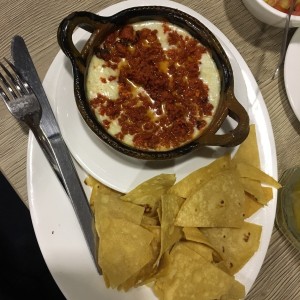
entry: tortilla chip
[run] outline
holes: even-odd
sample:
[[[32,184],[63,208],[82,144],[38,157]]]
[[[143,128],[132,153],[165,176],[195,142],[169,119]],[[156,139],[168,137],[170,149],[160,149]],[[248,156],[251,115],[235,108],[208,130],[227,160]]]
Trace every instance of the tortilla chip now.
[[[264,205],[266,205],[269,201],[273,199],[273,189],[270,187],[264,187],[263,188],[262,187],[264,196],[263,200],[260,202]]]
[[[143,218],[144,208],[140,206],[127,202],[121,201],[118,195],[112,195],[100,194],[95,200],[95,217],[96,229],[98,224],[104,217],[119,218],[124,219],[137,225],[141,224],[142,218]]]
[[[182,229],[174,225],[174,221],[184,200],[184,199],[178,196],[170,194],[166,194],[161,196],[161,214],[162,212],[161,219],[161,250],[158,259],[159,260],[163,254],[173,246],[183,236]]]
[[[91,209],[95,214],[94,204],[97,198],[101,196],[103,194],[112,195],[116,195],[120,196],[122,195],[121,193],[110,188],[101,183],[92,177],[90,176],[85,179],[85,183],[89,186],[92,187],[92,190],[90,198],[90,205]]]
[[[202,300],[220,299],[224,295],[228,294],[235,281],[234,277],[227,274],[206,260],[199,254],[185,246],[184,243],[178,243],[172,250],[170,256],[169,268],[173,268],[167,274],[156,281],[153,289],[157,296],[165,300],[174,300],[199,299],[200,295]]]
[[[259,246],[260,239],[262,227],[258,225],[246,222],[245,221],[241,228],[201,228],[201,230],[207,237],[210,242],[215,248],[223,257],[229,270],[230,274],[234,274],[240,270],[244,266],[257,250]]]
[[[240,283],[241,282],[235,281],[234,281],[227,295],[223,295],[220,299],[221,300],[232,300],[237,299],[235,300],[243,299],[245,296],[245,286]]]
[[[265,173],[261,170],[249,164],[243,163],[238,163],[236,166],[237,171],[242,178],[248,178],[254,180],[256,180],[274,187],[274,188],[278,189],[282,187],[280,183],[279,183],[272,177]]]
[[[100,233],[99,260],[100,266],[110,285],[113,288],[117,287],[135,274],[140,270],[151,260],[153,256],[150,244],[153,239],[153,234],[140,226],[123,219],[113,218],[108,216],[100,220],[100,225],[99,227]]]
[[[245,207],[244,205],[245,213],[245,218],[248,218],[258,211],[258,210],[262,208],[264,206],[261,203],[257,202],[257,200],[251,195],[246,192],[245,195]]]
[[[159,265],[156,265],[156,271],[144,281],[144,284],[151,283],[151,287],[153,286],[152,283],[160,278],[161,278],[167,275],[170,270],[170,254],[169,252],[165,252],[161,258],[159,262]]]
[[[184,227],[183,230],[183,232],[187,241],[196,242],[197,244],[201,244],[206,246],[210,248],[212,250],[213,260],[214,262],[218,262],[223,259],[222,258],[220,255],[209,241],[207,237],[197,228],[193,227]]]
[[[205,260],[211,263],[213,263],[214,262],[213,249],[209,247],[204,244],[199,243],[195,242],[187,241],[188,242],[183,242],[184,246],[185,246],[194,251],[198,254],[202,256]]]
[[[176,218],[175,225],[185,227],[239,227],[243,224],[244,202],[245,201],[243,188],[235,171],[231,170],[227,170],[219,174],[209,181],[200,189],[193,194],[188,198],[186,200],[182,206]]]
[[[240,178],[240,180],[243,185],[245,192],[250,195],[259,203],[263,205],[267,205],[269,201],[273,199],[273,191],[271,187],[262,186],[259,181],[250,179],[248,178]]]
[[[219,261],[217,261],[218,257],[217,260],[214,256],[214,260],[213,264],[217,267],[219,268],[224,272],[230,275],[231,275],[231,274],[227,266],[226,261],[223,260],[223,258]]]
[[[147,264],[152,258],[151,242],[153,238],[153,234],[140,226],[144,211],[143,207],[127,202],[121,201],[119,193],[113,193],[104,189],[102,193],[97,193],[94,199],[95,217],[95,226],[100,239],[98,256],[99,264],[102,269],[105,282],[107,287],[116,288],[135,274]],[[121,272],[118,269],[121,263],[124,267]],[[122,245],[122,251],[120,251],[120,245]]]
[[[121,197],[122,200],[130,202],[136,204],[141,205],[145,207],[145,211],[148,216],[152,216],[156,214],[157,208],[162,195],[166,193],[175,182],[176,178],[174,174],[161,174],[150,179],[144,182],[139,185],[134,189],[125,195]]]
[[[208,239],[198,228],[192,227],[184,227],[183,230],[186,240],[192,241],[205,244],[209,244],[210,246]]]
[[[248,136],[244,142],[240,145],[237,151],[232,160],[232,164],[235,165],[242,162],[253,166],[257,168],[260,168],[260,164],[259,153],[257,142],[255,125],[251,123],[250,127],[250,131]]]
[[[85,178],[84,183],[89,186],[92,187],[98,183],[100,182],[93,177],[89,175],[89,176]]]
[[[168,192],[179,196],[185,198],[189,197],[192,193],[192,192],[196,190],[218,174],[223,171],[229,169],[230,165],[230,155],[228,154],[217,159],[210,164],[193,172],[174,185]]]
[[[147,264],[134,275],[127,280],[119,286],[118,285],[118,290],[122,290],[127,291],[131,288],[133,287],[137,287],[148,283],[154,280],[153,276],[157,271],[157,267],[155,266],[154,265],[160,252],[160,245],[161,241],[160,232],[160,227],[158,226],[143,226],[144,228],[148,230],[153,234],[153,238],[150,244],[150,246],[152,253],[152,257]],[[153,278],[152,280],[150,279]]]
[[[144,225],[155,226],[159,224],[159,220],[158,216],[156,217],[149,217],[145,215],[143,215],[141,223],[141,225]]]
[[[265,197],[264,193],[263,188],[260,182],[256,180],[253,180],[249,178],[240,178],[240,182],[242,183],[244,191],[253,196],[259,203],[264,202],[264,197]]]

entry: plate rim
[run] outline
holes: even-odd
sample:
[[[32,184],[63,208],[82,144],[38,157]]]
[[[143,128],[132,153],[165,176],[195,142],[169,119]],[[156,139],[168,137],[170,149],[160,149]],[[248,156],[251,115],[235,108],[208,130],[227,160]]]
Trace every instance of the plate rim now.
[[[45,246],[41,240],[39,233],[39,222],[34,201],[33,185],[32,178],[34,170],[32,168],[32,160],[34,160],[32,153],[37,147],[35,140],[31,132],[30,132],[28,141],[27,168],[27,177],[30,212],[34,227],[41,250],[45,250]],[[265,125],[271,130],[270,135],[268,135],[270,143],[270,151],[273,152],[272,161],[271,175],[277,179],[277,165],[275,141],[270,119],[265,103],[262,101],[260,104],[262,109],[266,112],[267,119],[264,119]],[[249,80],[251,85],[257,86],[258,90],[256,96],[262,100],[263,98],[251,71],[242,57],[237,50],[223,33],[216,27],[217,31],[223,35],[228,40],[229,44],[233,49],[230,48],[234,55],[238,54],[243,59],[237,63],[242,63],[243,67],[249,70],[250,76]],[[50,79],[49,70],[59,63],[59,55],[63,55],[60,49],[49,68],[44,80],[42,84],[47,85],[51,81],[53,83]],[[268,234],[268,239],[265,243],[262,255],[259,263],[260,267],[256,272],[255,278],[250,286],[252,286],[256,278],[261,267],[266,254],[267,249],[269,245],[271,236],[270,231]],[[51,262],[48,266],[46,255],[47,257],[47,250],[42,252],[49,269],[55,280],[64,293],[65,290],[60,281],[56,279],[56,274],[51,265]],[[271,212],[272,222],[272,231],[275,218],[276,204],[276,192],[272,201],[272,208]],[[192,10],[196,15],[201,15],[188,7],[172,1],[164,1],[164,5],[172,4],[188,10]],[[111,5],[117,7],[121,4],[124,5],[135,2],[137,0],[128,0]],[[139,5],[145,4],[149,5],[149,1],[140,1]],[[205,18],[210,23],[212,23],[203,16],[201,17]],[[108,8],[104,8],[101,12]],[[156,2],[154,1],[150,4],[154,3]]]
[[[290,77],[290,73],[288,69],[291,64],[290,65],[291,62],[294,44],[299,44],[299,49],[300,47],[300,28],[298,28],[294,33],[288,46],[286,52],[286,54],[284,62],[284,82],[288,100],[295,115],[300,122],[300,104],[298,108],[297,109],[296,103],[298,103],[294,99],[293,95],[291,92],[291,88],[289,87]],[[299,77],[300,75],[300,68],[299,70]]]

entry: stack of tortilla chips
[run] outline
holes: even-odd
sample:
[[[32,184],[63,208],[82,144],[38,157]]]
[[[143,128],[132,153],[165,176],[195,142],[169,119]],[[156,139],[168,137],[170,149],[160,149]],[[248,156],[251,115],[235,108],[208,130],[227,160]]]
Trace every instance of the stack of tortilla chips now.
[[[273,197],[272,188],[280,188],[278,182],[260,170],[259,155],[254,124],[248,137],[233,157],[226,155],[217,159],[209,165],[195,171],[177,183],[174,174],[162,174],[150,179],[124,195],[108,188],[89,176],[85,182],[92,187],[91,206],[95,215],[95,226],[100,239],[99,248],[99,264],[102,270],[106,286],[126,291],[131,288],[146,284],[150,286],[160,300],[183,300],[242,299],[245,295],[245,287],[233,277],[248,261],[259,248],[262,227],[245,220],[267,204]]]

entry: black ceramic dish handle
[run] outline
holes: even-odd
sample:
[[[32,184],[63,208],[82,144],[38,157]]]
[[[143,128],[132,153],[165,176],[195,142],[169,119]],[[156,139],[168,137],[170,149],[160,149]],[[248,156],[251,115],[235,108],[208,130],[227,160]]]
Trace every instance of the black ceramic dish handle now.
[[[100,34],[104,35],[115,28],[115,25],[109,22],[109,18],[104,17],[100,17],[92,13],[88,12],[74,12],[65,18],[61,23],[58,29],[57,36],[58,41],[59,45],[65,54],[71,61],[73,67],[77,67],[79,71],[83,74],[85,73],[87,57],[91,47],[93,44],[96,37],[99,39]],[[74,44],[72,39],[74,30],[79,27],[91,33],[89,40],[85,44],[83,48],[80,53]]]

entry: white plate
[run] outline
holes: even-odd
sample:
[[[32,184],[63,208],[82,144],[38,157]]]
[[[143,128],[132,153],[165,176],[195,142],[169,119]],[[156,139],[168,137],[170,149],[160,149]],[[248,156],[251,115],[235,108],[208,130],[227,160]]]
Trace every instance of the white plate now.
[[[132,290],[126,294],[105,288],[102,278],[97,274],[71,204],[31,133],[29,137],[27,174],[28,178],[28,192],[31,216],[36,235],[42,252],[49,269],[61,290],[69,300],[120,299],[152,300],[156,299],[149,288],[143,287]],[[72,129],[76,134],[70,134],[70,129],[65,123],[61,122],[63,135],[74,156],[90,173],[104,181],[111,186],[115,186],[120,190],[125,190],[153,174],[169,171],[176,172],[178,178],[183,176],[188,172],[205,164],[221,154],[224,150],[217,150],[207,149],[198,156],[194,154],[186,158],[174,161],[168,164],[150,164],[139,161],[133,163],[131,159],[125,159],[100,147],[95,150],[89,139],[91,136],[82,132],[83,125],[79,126],[76,120],[78,113],[70,101],[73,97],[73,90],[68,73],[69,63],[60,50],[50,67],[44,81],[44,86],[52,106],[62,122],[60,115],[65,113],[60,103],[66,101],[70,109],[66,116],[72,125]],[[273,177],[277,178],[277,166],[275,146],[270,120],[261,94],[251,72],[239,53],[225,36],[211,23],[203,17],[187,7],[174,2],[163,0],[129,0],[109,7],[101,12],[101,15],[111,15],[119,11],[132,6],[151,5],[162,5],[177,8],[197,18],[207,26],[217,36],[224,46],[230,58],[235,76],[235,93],[248,111],[252,123],[256,123],[262,169]],[[263,262],[269,243],[273,227],[276,208],[276,191],[274,191],[274,198],[267,206],[251,217],[250,221],[263,226],[260,246],[257,252],[236,276],[246,287],[246,292],[250,289],[255,280]],[[74,35],[75,43],[83,39],[86,33],[79,29]],[[84,180],[87,173],[76,163],[80,178]],[[112,176],[118,177],[118,182],[114,184]],[[110,174],[105,181],[103,177],[106,173]],[[92,150],[95,156],[88,157]],[[86,188],[88,197],[91,191]],[[86,157],[80,156],[86,152]],[[78,139],[79,145],[74,143]],[[61,76],[66,73],[66,78]]]
[[[292,108],[295,114],[300,122],[300,88],[299,84],[300,74],[300,61],[299,57],[300,51],[300,28],[296,30],[293,36],[287,49],[284,66],[284,76],[285,86],[288,98]]]

